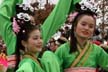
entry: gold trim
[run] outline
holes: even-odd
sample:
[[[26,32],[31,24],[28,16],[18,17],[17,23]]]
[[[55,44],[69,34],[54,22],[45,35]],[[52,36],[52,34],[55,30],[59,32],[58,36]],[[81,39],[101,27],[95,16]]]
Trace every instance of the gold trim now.
[[[74,61],[71,65],[71,67],[73,67],[79,62],[81,58],[85,53],[87,50],[89,45],[89,41],[88,41],[84,49],[81,51],[79,55]],[[78,46],[77,45],[77,47],[78,47]]]
[[[83,60],[82,61],[80,66],[83,66],[85,62],[89,56],[90,53],[92,49],[91,47],[91,43],[87,53],[86,54]]]
[[[78,44],[77,47],[77,48],[80,53],[82,52],[82,50]]]
[[[40,68],[41,66],[41,65],[37,59],[37,58],[27,54],[22,57],[26,58],[30,58],[35,61],[35,62],[39,64]]]

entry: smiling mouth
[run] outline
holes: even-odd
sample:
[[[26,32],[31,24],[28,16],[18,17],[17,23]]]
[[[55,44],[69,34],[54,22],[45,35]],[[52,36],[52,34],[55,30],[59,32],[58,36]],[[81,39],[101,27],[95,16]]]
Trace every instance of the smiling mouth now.
[[[84,31],[83,34],[85,35],[89,35],[89,33]]]
[[[40,46],[37,46],[37,48],[42,48],[42,45],[38,45]]]

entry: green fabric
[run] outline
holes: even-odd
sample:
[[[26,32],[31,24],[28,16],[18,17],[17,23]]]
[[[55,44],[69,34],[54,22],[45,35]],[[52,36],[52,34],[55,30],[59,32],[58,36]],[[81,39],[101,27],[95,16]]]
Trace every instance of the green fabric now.
[[[63,25],[69,12],[69,10],[73,11],[74,10],[73,6],[74,8],[75,3],[79,2],[81,0],[60,0],[54,9],[49,16],[45,21],[43,24],[42,29],[42,35],[44,43],[44,46],[51,37],[61,26],[62,25]],[[71,9],[70,7],[71,5]]]
[[[33,60],[30,58],[23,58],[25,59],[21,60],[21,62],[20,62],[18,70],[15,72],[44,72],[44,70],[42,70],[42,68],[38,65],[40,64],[38,64]]]
[[[108,59],[108,54],[101,48],[98,46],[94,44],[92,46],[91,44],[92,52],[91,50],[90,54],[87,59],[84,63],[83,67],[92,67],[97,68],[95,67],[99,66],[103,68],[108,70],[108,61],[107,57]],[[69,52],[70,50],[69,43],[66,43],[62,45],[56,50],[55,54],[58,56],[61,67],[64,67],[60,69],[62,70],[70,67],[72,63],[75,59],[76,57],[79,53],[77,52],[70,54]],[[81,62],[83,58],[83,56],[80,61],[76,66],[76,67],[80,66]]]
[[[19,69],[15,72],[60,72],[59,64],[55,55],[56,54],[51,53],[53,52],[47,51],[45,52],[44,53],[41,59],[40,60],[41,63],[39,63],[43,66],[42,67],[38,66],[40,65],[38,64],[30,58],[25,58],[20,62],[19,67]]]
[[[11,54],[15,52],[16,38],[15,34],[13,32],[11,27],[12,25],[10,19],[15,13],[15,9],[16,3],[20,3],[23,1],[21,0],[4,0],[0,6],[0,33],[3,38],[4,42],[6,43],[7,49],[7,54]]]
[[[44,53],[41,59],[41,62],[45,71],[46,72],[60,72],[60,67],[57,59],[54,53],[50,52],[51,51],[48,51],[44,52]]]

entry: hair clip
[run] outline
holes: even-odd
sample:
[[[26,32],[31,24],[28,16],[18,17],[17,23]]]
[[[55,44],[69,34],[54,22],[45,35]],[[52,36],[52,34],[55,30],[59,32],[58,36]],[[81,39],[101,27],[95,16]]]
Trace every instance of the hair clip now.
[[[22,11],[29,11],[34,12],[35,9],[29,4],[17,4],[18,8],[21,8]]]
[[[23,19],[25,21],[30,21],[30,17],[29,14],[25,13],[21,13],[17,14],[17,16],[18,19]]]
[[[30,17],[26,12],[24,15],[24,21],[30,21]]]
[[[20,28],[15,18],[13,18],[12,28],[15,33],[16,33],[17,35],[20,30]]]
[[[22,13],[17,14],[17,18],[19,19],[23,19],[23,14],[25,13],[20,12]]]
[[[95,8],[92,4],[85,2],[84,3],[80,3],[82,11],[83,10],[89,10],[95,13],[96,13],[97,10],[96,7]]]

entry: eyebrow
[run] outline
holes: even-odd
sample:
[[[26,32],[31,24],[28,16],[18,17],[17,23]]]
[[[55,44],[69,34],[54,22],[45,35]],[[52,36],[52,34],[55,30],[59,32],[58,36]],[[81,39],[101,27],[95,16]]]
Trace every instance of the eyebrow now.
[[[82,21],[82,23],[88,23],[86,21]],[[90,25],[94,25],[95,24],[89,23]]]

